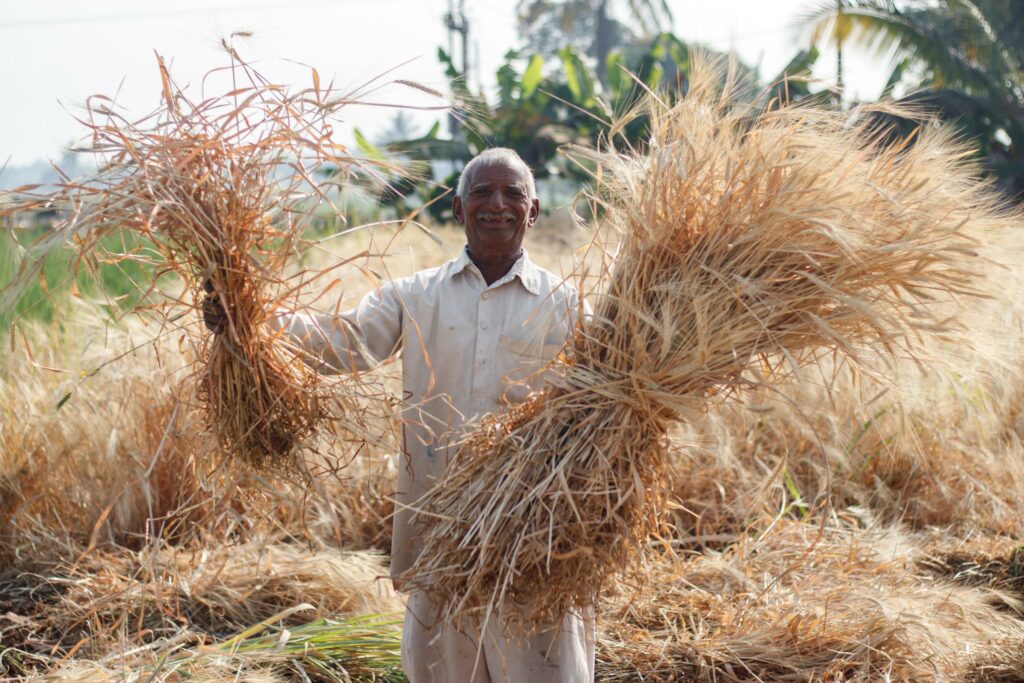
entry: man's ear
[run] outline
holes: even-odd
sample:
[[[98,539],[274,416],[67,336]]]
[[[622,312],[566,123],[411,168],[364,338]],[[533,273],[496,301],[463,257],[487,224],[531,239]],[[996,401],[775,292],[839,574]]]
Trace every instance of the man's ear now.
[[[452,208],[455,219],[460,225],[464,225],[464,212],[461,197],[455,195],[452,201]]]
[[[528,226],[531,227],[535,224],[538,219],[539,215],[539,198],[534,198],[531,203],[531,205],[528,216]]]

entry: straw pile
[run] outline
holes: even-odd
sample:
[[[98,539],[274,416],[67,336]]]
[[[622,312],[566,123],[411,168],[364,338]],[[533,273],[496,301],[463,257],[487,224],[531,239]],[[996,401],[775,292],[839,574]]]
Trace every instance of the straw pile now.
[[[1024,623],[1006,607],[1016,600],[999,585],[986,589],[952,583],[921,572],[918,565],[928,555],[927,539],[892,528],[820,527],[783,519],[757,537],[746,537],[724,551],[683,558],[663,558],[647,567],[644,588],[613,587],[600,599],[597,651],[599,677],[606,681],[747,681],[756,680],[929,681],[978,680],[977,666],[983,662],[1007,664],[1024,636]],[[947,535],[940,538],[943,546],[956,545],[958,540]]]
[[[372,447],[335,476],[322,476],[318,482],[325,495],[311,497],[304,481],[268,480],[243,467],[212,466],[199,415],[182,403],[180,381],[168,382],[166,368],[187,365],[188,356],[181,354],[176,339],[164,337],[110,363],[111,349],[122,349],[151,333],[135,315],[115,327],[96,306],[68,296],[66,313],[52,325],[18,324],[18,337],[32,353],[16,352],[0,358],[0,573],[12,566],[31,572],[36,562],[77,557],[85,546],[138,548],[160,541],[188,547],[221,539],[256,538],[285,529],[302,538],[343,538],[346,549],[389,548],[394,472],[389,457],[396,447],[390,424],[378,418],[372,438]],[[319,460],[325,468],[347,457],[349,444],[325,440],[318,454],[305,454],[315,472]],[[385,408],[367,402],[368,422]],[[106,363],[103,370],[85,380],[81,376]],[[66,368],[61,374],[39,368]]]
[[[400,636],[391,614],[403,608],[386,580],[386,559],[378,552],[353,552],[379,542],[394,477],[382,453],[365,453],[340,476],[322,478],[325,497],[311,500],[304,486],[252,476],[225,482],[223,468],[210,468],[196,435],[200,428],[182,408],[160,365],[179,365],[178,346],[165,337],[132,353],[80,384],[78,368],[94,368],[109,359],[110,348],[123,348],[148,332],[134,315],[125,327],[113,326],[89,304],[69,297],[70,313],[52,326],[20,324],[31,359],[19,353],[0,358],[0,637],[0,680],[37,680],[32,672],[51,680],[86,680],[86,671],[102,680],[121,681],[130,670],[137,680],[219,680],[216,668],[230,680],[249,680],[236,674],[266,666],[276,680],[294,680],[294,668],[327,669],[344,681],[343,672],[396,670]],[[286,613],[257,634],[252,627]],[[293,635],[284,649],[278,640],[285,629]],[[70,391],[72,395],[56,413],[53,404]],[[325,458],[345,456],[339,449],[320,454]],[[69,369],[67,373],[42,372],[38,367]],[[365,613],[389,615],[368,623]],[[240,641],[224,639],[240,632],[250,634]],[[332,546],[340,535],[347,551]],[[391,443],[382,439],[373,443],[382,450]],[[378,658],[377,645],[392,653]],[[306,623],[319,616],[332,623]]]
[[[81,250],[80,265],[88,267],[103,259],[136,259],[153,266],[152,290],[167,271],[179,275],[192,295],[174,303],[197,308],[208,292],[226,316],[223,334],[197,333],[200,361],[196,381],[207,425],[223,451],[262,468],[288,470],[296,451],[328,417],[356,407],[342,392],[325,390],[316,373],[264,323],[314,275],[305,272],[294,280],[284,277],[285,260],[294,255],[315,208],[329,201],[323,173],[379,175],[384,162],[359,160],[333,140],[333,114],[354,100],[321,89],[314,70],[314,88],[291,93],[265,80],[228,48],[233,60],[227,75],[239,86],[224,94],[195,102],[172,80],[162,59],[158,58],[164,98],[159,110],[138,122],[127,120],[101,98],[91,100],[87,117],[93,143],[86,149],[105,162],[94,176],[63,184],[52,194],[29,196],[28,203],[69,206],[68,219],[33,248],[37,255],[71,241]],[[145,247],[136,253],[103,253],[102,237],[126,232],[141,236]],[[24,263],[18,282],[25,283],[41,268],[41,257]],[[167,322],[180,318],[180,307],[162,311]],[[354,428],[359,421],[351,414],[345,424]]]
[[[652,136],[646,150],[575,152],[596,164],[597,202],[622,239],[590,318],[582,323],[563,355],[551,366],[545,392],[506,414],[490,416],[464,439],[442,482],[425,498],[416,519],[425,529],[424,551],[406,578],[433,595],[453,621],[502,614],[510,621],[543,622],[594,600],[606,578],[631,564],[659,533],[668,425],[703,408],[712,394],[730,396],[743,387],[772,384],[828,354],[880,367],[886,358],[910,353],[921,334],[953,335],[946,319],[955,301],[970,292],[980,266],[969,235],[998,231],[1011,221],[949,130],[928,126],[913,145],[886,146],[868,111],[847,113],[788,106],[756,112],[739,105],[731,78],[721,90],[718,70],[695,68],[685,100],[671,107],[652,97],[646,106]]]
[[[264,661],[271,662],[273,653],[301,659],[304,650],[298,637],[285,654],[276,636],[269,644],[251,639],[271,626],[291,629],[294,636],[313,627],[311,618],[341,620],[331,628],[311,629],[324,638],[334,638],[335,653],[318,653],[336,658],[335,665],[348,667],[375,656],[374,634],[397,661],[398,638],[393,619],[403,603],[380,577],[386,573],[382,556],[375,552],[342,552],[328,548],[315,553],[293,543],[259,541],[230,546],[209,547],[200,552],[169,548],[131,552],[119,549],[82,554],[79,560],[38,566],[34,572],[0,573],[0,634],[12,657],[0,663],[0,675],[50,667],[75,653],[94,659],[110,672],[124,668],[140,672],[153,665],[164,674],[152,680],[173,679],[173,670],[191,668],[197,657],[265,652]],[[137,647],[125,649],[125,638],[131,638]]]
[[[67,561],[40,564],[32,571],[0,573],[0,633],[6,646],[22,651],[28,659],[76,651],[94,657],[118,651],[123,638],[129,637],[140,644],[156,646],[206,644],[270,621],[285,627],[306,623],[316,617],[399,612],[403,603],[381,578],[387,573],[381,554],[372,551],[346,552],[326,548],[313,553],[286,540],[260,541],[193,551],[170,548],[133,552],[122,549],[98,550]]]
[[[1001,372],[994,381],[970,377],[980,371],[959,363],[931,362],[926,376],[903,364],[893,370],[899,385],[890,389],[847,371],[831,379],[829,388],[808,382],[787,382],[784,386],[744,394],[744,402],[758,407],[756,413],[737,403],[673,428],[665,480],[673,505],[666,518],[673,528],[673,542],[721,544],[731,542],[744,530],[767,524],[781,512],[802,516],[826,503],[838,509],[870,510],[875,520],[911,529],[952,528],[959,534],[986,533],[1024,535],[1024,461],[1020,454],[1020,427],[1014,425],[1014,402],[1020,374],[995,363],[992,369]],[[994,321],[969,328],[980,339],[999,339],[1007,328]]]

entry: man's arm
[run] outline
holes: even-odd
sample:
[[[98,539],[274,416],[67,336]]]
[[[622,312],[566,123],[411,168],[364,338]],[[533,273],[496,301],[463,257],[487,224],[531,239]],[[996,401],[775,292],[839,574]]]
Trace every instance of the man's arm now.
[[[284,312],[272,317],[268,324],[275,330],[281,330],[289,342],[304,351],[303,360],[323,374],[336,374],[342,372],[367,371],[400,351],[403,309],[393,283],[388,283],[364,296],[357,308],[338,314],[291,313]]]

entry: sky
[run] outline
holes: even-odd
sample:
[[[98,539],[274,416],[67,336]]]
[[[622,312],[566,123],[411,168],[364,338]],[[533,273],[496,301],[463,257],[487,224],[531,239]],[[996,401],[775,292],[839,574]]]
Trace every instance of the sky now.
[[[232,39],[237,50],[271,81],[305,87],[311,86],[311,68],[316,68],[321,80],[349,90],[382,75],[374,100],[431,105],[427,98],[389,81],[406,78],[443,91],[446,84],[435,53],[449,41],[442,20],[449,0],[180,0],[174,5],[143,0],[33,0],[0,0],[0,64],[4,64],[3,88],[0,92],[0,164],[24,165],[40,159],[59,160],[65,148],[85,131],[75,119],[89,95],[110,95],[130,115],[144,116],[159,105],[160,83],[154,53],[164,55],[176,80],[198,88],[205,73],[228,62],[219,42],[237,31],[252,35]],[[763,77],[777,74],[803,44],[793,24],[802,12],[820,0],[668,0],[674,14],[674,32],[684,40],[738,53],[744,61],[760,66]],[[468,0],[467,5],[472,60],[478,61],[479,83],[487,90],[493,88],[493,75],[508,50],[516,46],[515,0]],[[873,98],[881,91],[889,71],[877,60],[851,50],[843,55],[848,98]],[[385,128],[391,115],[373,107],[347,112],[346,119],[370,135]],[[834,53],[824,53],[814,74],[824,85],[835,81]],[[434,112],[418,112],[413,120],[424,130],[439,116]]]

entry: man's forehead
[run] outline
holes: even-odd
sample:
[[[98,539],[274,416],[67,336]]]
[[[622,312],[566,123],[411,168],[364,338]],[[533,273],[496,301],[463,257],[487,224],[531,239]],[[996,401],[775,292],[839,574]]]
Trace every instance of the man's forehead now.
[[[518,165],[502,160],[496,160],[474,167],[470,181],[470,187],[495,184],[509,186],[514,185],[527,186],[527,171]]]

